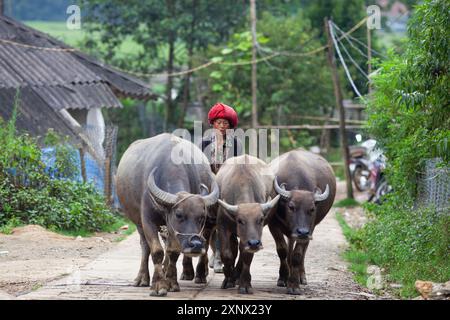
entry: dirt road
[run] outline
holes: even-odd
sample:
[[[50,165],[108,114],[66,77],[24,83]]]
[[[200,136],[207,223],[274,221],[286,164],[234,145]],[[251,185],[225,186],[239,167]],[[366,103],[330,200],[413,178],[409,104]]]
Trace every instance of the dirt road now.
[[[273,299],[294,300],[317,299],[377,299],[378,297],[372,294],[355,283],[352,277],[340,255],[347,245],[346,241],[335,217],[335,209],[332,209],[325,219],[317,226],[314,236],[308,250],[305,263],[308,285],[302,287],[303,294],[298,296],[286,295],[286,288],[276,287],[279,263],[275,248],[275,244],[267,228],[264,229],[263,239],[264,249],[256,254],[251,267],[252,283],[254,290],[254,295],[246,295],[238,294],[236,289],[221,290],[220,286],[223,279],[223,274],[215,274],[211,269],[207,284],[196,284],[192,281],[179,281],[181,292],[170,293],[164,299],[249,299],[256,300]],[[25,294],[19,295],[17,299],[159,299],[149,296],[149,288],[137,288],[132,286],[132,282],[137,273],[140,260],[139,236],[135,233],[89,263],[82,266],[76,264],[72,266],[73,272],[48,283],[42,287]],[[178,273],[181,274],[181,259],[179,259]],[[37,274],[45,270],[36,270]]]

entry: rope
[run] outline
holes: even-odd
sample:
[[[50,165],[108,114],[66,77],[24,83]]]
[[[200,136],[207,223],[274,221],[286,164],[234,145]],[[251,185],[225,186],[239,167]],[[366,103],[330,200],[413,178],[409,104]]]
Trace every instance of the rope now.
[[[340,44],[342,47],[342,48],[346,54],[349,59],[355,66],[364,76],[366,78],[369,80],[370,80],[369,76],[368,75],[359,65],[353,58],[348,51],[345,46],[341,41]]]
[[[351,45],[353,47],[357,50],[363,55],[367,58],[367,54],[364,53],[357,48],[351,41],[352,40],[363,46],[367,49],[369,49],[369,48],[365,43],[358,39],[348,34],[346,34],[345,37],[346,39]],[[371,52],[384,58],[388,58],[388,57],[381,53],[371,48]],[[344,32],[333,22],[334,27],[344,35]]]
[[[202,233],[206,224],[207,216],[208,213],[206,203],[205,204],[205,215],[202,227],[199,233],[182,233],[177,231],[170,222],[170,220],[168,216],[170,214],[166,214],[166,222],[167,226],[170,226],[174,232],[177,237],[177,235],[188,236],[192,236],[196,235],[201,236]],[[178,201],[171,207],[170,212],[173,212],[174,208],[180,203],[189,198],[196,196],[196,194],[190,194],[183,198],[182,198]]]
[[[0,39],[0,42],[3,43],[17,46],[26,48],[44,50],[42,51],[47,51],[66,52],[72,52],[77,51],[77,49],[71,48],[63,48],[45,47],[41,47],[25,44],[9,40],[5,39]]]
[[[335,48],[337,52],[341,62],[343,66],[348,79],[356,94],[364,101],[366,101],[365,100],[355,85],[343,58],[334,34],[334,28],[332,22],[329,20],[328,22],[331,36]]]

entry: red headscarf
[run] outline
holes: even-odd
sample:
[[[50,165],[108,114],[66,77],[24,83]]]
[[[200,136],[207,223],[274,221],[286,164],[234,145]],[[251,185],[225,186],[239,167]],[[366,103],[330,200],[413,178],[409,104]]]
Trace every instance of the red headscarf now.
[[[210,110],[208,113],[208,120],[211,125],[216,119],[221,118],[226,119],[230,122],[230,126],[231,128],[235,128],[237,126],[238,122],[238,118],[237,114],[233,108],[229,106],[222,103],[216,103]]]

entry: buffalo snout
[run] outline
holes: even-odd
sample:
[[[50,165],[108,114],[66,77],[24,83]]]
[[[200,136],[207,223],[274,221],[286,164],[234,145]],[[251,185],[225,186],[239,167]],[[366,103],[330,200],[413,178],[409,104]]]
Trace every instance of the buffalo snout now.
[[[297,228],[297,233],[298,237],[302,238],[306,238],[309,237],[310,234],[310,230],[306,228]]]
[[[206,240],[202,239],[199,235],[194,235],[190,237],[188,241],[190,247],[195,250],[200,250],[204,247],[205,241]]]
[[[183,248],[182,253],[188,256],[193,257],[201,255],[205,253],[206,252],[205,247],[206,240],[203,237],[199,235],[192,235],[184,242],[183,243]]]
[[[261,249],[262,249],[262,243],[260,240],[256,239],[252,239],[247,241],[247,245],[245,246],[245,250],[251,252],[255,253]]]

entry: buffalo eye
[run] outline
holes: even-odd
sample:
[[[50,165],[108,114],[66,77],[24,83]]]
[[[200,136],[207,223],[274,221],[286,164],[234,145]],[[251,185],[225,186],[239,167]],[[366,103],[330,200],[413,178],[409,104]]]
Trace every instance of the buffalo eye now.
[[[183,216],[182,216],[181,212],[176,212],[175,215],[177,219],[182,219]]]
[[[288,208],[291,210],[294,210],[295,208],[294,204],[291,202],[288,204]]]
[[[310,214],[313,214],[315,210],[314,206],[313,209],[312,207],[309,211]]]
[[[242,225],[244,225],[244,221],[242,219],[238,219],[237,222]]]

